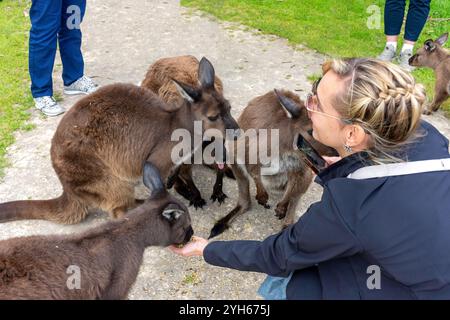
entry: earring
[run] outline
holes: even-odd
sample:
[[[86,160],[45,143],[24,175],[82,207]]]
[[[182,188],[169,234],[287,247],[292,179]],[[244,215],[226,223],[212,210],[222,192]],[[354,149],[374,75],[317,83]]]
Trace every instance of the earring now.
[[[344,143],[344,148],[347,153],[351,153],[352,152],[352,148],[349,146],[345,144]]]

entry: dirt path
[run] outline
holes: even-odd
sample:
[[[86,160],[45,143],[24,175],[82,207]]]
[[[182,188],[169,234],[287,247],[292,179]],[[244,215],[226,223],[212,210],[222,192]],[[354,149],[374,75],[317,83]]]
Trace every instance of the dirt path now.
[[[117,82],[128,82],[137,83],[141,81],[149,65],[159,57],[191,54],[199,57],[206,56],[213,62],[217,73],[224,82],[226,96],[231,101],[234,116],[238,116],[249,100],[274,88],[288,88],[302,95],[311,88],[306,76],[320,73],[320,65],[325,58],[321,55],[304,48],[293,49],[285,40],[272,36],[262,36],[233,24],[218,22],[199,13],[180,7],[178,1],[172,0],[161,1],[155,0],[140,1],[126,0],[89,0],[86,17],[82,26],[84,37],[84,54],[87,75],[92,76],[102,85]],[[151,248],[146,251],[143,264],[136,282],[129,295],[129,299],[258,299],[256,291],[265,275],[255,273],[245,273],[209,266],[200,258],[183,259],[163,249]],[[11,166],[6,171],[6,175],[0,183],[0,202],[22,199],[46,199],[58,196],[61,191],[59,182],[51,166],[49,154],[51,139],[61,117],[45,119],[33,110],[32,122],[36,124],[36,129],[30,132],[17,132],[17,142],[7,150]],[[275,218],[272,210],[265,210],[255,204],[253,210],[237,220],[231,229],[216,239],[262,239],[280,229],[282,223]],[[0,224],[0,239],[35,234],[74,233],[106,221],[107,217],[104,213],[95,213],[83,223],[75,226],[62,226],[43,221],[25,221]],[[196,235],[207,237],[215,221],[229,211],[237,198],[237,189],[233,181],[226,179],[224,186],[225,193],[230,197],[223,206],[209,203],[205,210],[190,209]],[[205,199],[209,199],[214,181],[213,172],[198,167],[195,171],[195,178]],[[298,214],[303,213],[311,203],[319,200],[321,189],[313,184],[299,205]],[[426,118],[434,123],[446,136],[450,138],[450,123],[440,114]],[[56,92],[62,92],[59,66],[54,75]],[[80,97],[64,97],[63,105],[68,108]],[[138,193],[145,196],[145,189],[141,187]],[[277,200],[271,199],[272,206]]]

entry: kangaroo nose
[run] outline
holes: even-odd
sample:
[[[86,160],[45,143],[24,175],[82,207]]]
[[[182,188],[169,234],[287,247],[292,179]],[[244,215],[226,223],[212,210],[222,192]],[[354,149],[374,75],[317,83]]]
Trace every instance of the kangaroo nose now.
[[[414,61],[416,57],[416,55],[412,55],[414,56],[410,57],[408,61],[409,65],[413,65],[412,64]]]
[[[194,232],[191,226],[190,226],[188,230],[185,235],[184,242],[185,243],[189,242],[192,237],[194,233]]]

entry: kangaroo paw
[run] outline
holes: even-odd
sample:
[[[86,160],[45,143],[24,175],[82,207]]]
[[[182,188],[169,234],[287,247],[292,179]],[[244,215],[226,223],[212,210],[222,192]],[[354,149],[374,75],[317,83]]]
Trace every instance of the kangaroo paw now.
[[[270,205],[258,202],[258,203],[264,207],[266,209],[270,209],[271,208]]]
[[[171,189],[179,178],[179,174],[181,167],[182,166],[178,166],[175,168],[171,169],[171,170],[167,179],[166,187],[167,189]]]
[[[203,206],[206,205],[206,201],[200,196],[198,197],[194,197],[194,198],[190,200],[190,204],[188,205],[192,206],[193,205],[195,209],[201,208],[202,210],[203,208]]]
[[[257,194],[255,198],[257,200],[258,204],[262,205],[265,209],[270,209],[270,205],[267,204],[268,200],[269,197],[267,193],[263,193],[261,194]]]
[[[217,200],[220,206],[223,202],[224,202],[227,197],[227,195],[222,192],[224,191],[220,190],[214,190],[212,194],[210,199],[214,202]]]
[[[276,208],[275,209],[276,214],[274,215],[280,220],[285,218],[287,210],[287,206],[285,206],[278,204]]]

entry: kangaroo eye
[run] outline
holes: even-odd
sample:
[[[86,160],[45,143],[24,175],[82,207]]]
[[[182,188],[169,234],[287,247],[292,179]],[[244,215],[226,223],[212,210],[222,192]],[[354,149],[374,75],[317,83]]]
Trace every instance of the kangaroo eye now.
[[[216,116],[208,116],[208,119],[211,121],[216,121],[219,117],[219,115],[214,115]]]

